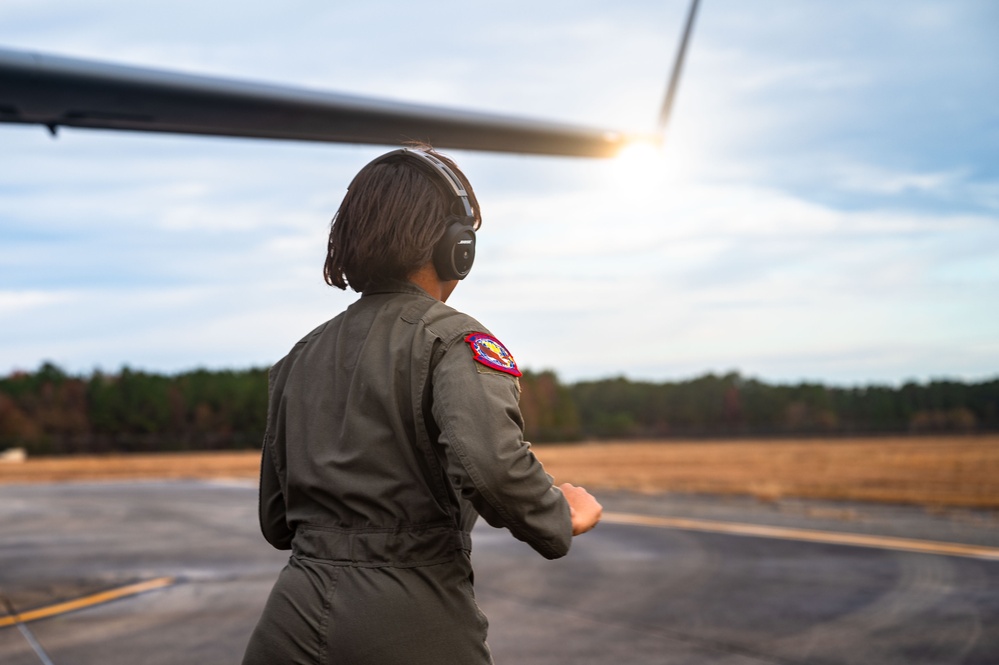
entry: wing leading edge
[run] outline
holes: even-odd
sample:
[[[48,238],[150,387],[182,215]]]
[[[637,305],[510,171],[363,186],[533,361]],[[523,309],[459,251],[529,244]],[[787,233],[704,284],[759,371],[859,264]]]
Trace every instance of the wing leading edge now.
[[[40,124],[50,128],[69,127],[366,144],[397,145],[414,140],[426,141],[435,147],[547,155],[610,157],[632,139],[656,141],[658,135],[628,135],[618,132],[515,117],[412,104],[298,88],[132,67],[51,55],[0,49],[0,122]]]

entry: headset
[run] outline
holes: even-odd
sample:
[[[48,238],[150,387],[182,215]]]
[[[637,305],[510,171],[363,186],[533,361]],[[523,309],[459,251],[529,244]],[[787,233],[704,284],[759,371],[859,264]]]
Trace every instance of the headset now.
[[[368,166],[387,161],[402,159],[406,160],[427,174],[432,180],[443,181],[447,184],[447,191],[454,193],[461,212],[449,215],[444,221],[445,229],[444,234],[434,247],[432,261],[440,279],[445,281],[464,279],[470,271],[474,261],[476,240],[475,229],[477,222],[470,203],[468,194],[462,182],[448,165],[435,156],[426,152],[409,148],[402,148],[385,154],[370,162]]]

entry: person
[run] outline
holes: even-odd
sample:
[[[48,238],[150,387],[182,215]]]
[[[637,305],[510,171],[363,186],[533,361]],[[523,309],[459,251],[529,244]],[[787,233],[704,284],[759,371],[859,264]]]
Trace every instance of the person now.
[[[474,600],[470,532],[478,514],[493,526],[504,527],[549,560],[566,555],[573,537],[594,528],[602,507],[585,489],[567,484],[556,487],[523,438],[523,424],[518,405],[520,371],[508,349],[476,320],[444,304],[471,266],[481,217],[473,189],[453,161],[427,147],[397,149],[370,162],[354,178],[331,225],[324,274],[329,285],[360,292],[360,298],[339,315],[310,332],[270,370],[267,427],[263,445],[258,515],[264,537],[273,547],[293,551],[274,586],[246,648],[244,664],[311,663],[469,665],[493,662],[486,642],[487,622]]]

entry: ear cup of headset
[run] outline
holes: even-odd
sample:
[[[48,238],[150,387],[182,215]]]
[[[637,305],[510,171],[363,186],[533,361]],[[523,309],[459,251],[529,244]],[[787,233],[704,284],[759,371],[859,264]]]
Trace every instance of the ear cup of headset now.
[[[433,261],[440,280],[462,280],[470,272],[475,256],[475,247],[476,239],[474,229],[466,221],[452,218],[448,223],[444,235],[434,248]]]

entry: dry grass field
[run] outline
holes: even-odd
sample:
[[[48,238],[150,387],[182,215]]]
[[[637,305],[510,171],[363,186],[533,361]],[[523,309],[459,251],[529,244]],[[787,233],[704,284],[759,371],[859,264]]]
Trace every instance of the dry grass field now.
[[[710,441],[655,443],[649,442],[572,446],[538,446],[537,453],[554,477],[593,488],[624,489],[653,493],[665,491],[678,492],[752,495],[765,500],[793,497],[908,503],[932,506],[954,506],[999,508],[999,436],[963,437],[958,436],[926,438],[816,439],[766,441]]]
[[[568,481],[594,489],[627,489],[646,493],[677,492],[752,495],[764,500],[799,497],[909,503],[922,505],[999,508],[999,436],[782,440],[596,443],[578,445],[544,444],[534,447],[538,456],[558,482]],[[23,462],[0,463],[0,484],[81,480],[210,478],[257,478],[260,460],[257,452],[221,452],[217,453],[182,453],[29,459]]]
[[[118,480],[240,478],[255,479],[259,477],[260,453],[251,451],[221,452],[134,454],[29,458],[21,463],[0,463],[0,483],[31,483],[42,482]]]

